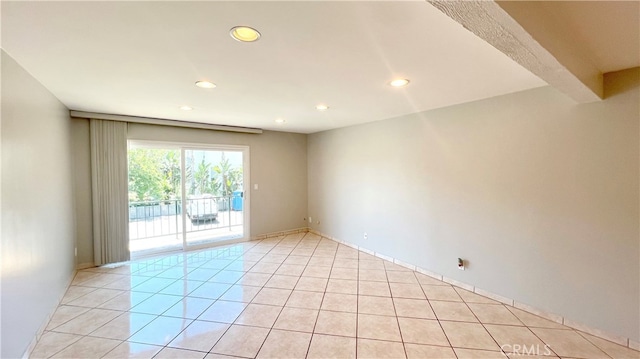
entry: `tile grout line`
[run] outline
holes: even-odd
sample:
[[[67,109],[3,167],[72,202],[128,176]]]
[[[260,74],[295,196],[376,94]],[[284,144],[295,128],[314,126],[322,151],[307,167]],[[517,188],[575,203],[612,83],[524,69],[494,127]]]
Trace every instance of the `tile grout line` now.
[[[471,308],[468,303],[464,300],[456,290],[457,295],[460,297],[465,306],[472,314],[485,331],[487,333],[500,349],[500,354],[501,352],[504,356],[508,357],[507,353],[504,351],[500,344],[487,328],[477,315]]]
[[[207,352],[206,356],[205,357],[210,354],[213,349],[217,344],[233,325],[233,323],[222,323],[229,326],[227,328],[211,346]],[[201,317],[203,313],[210,309],[215,303],[219,301],[219,298],[223,296],[226,292],[225,290],[225,292],[221,294],[218,298],[213,301],[213,303],[204,310],[194,319],[192,323],[196,321]],[[262,240],[254,245],[250,248],[243,252],[243,254],[252,249],[258,244],[262,242]],[[224,270],[224,268],[226,268],[229,266],[226,266],[218,272],[219,273]],[[243,277],[241,277],[234,283],[237,283]],[[235,261],[233,261],[228,265],[230,265]],[[244,277],[248,271],[247,272],[242,276]],[[249,269],[253,268],[253,266]],[[208,263],[208,260],[207,262],[204,263]],[[201,268],[202,266],[198,267]],[[228,288],[231,289],[231,288],[232,287]],[[172,339],[175,340],[175,339],[176,338]],[[187,329],[186,327],[185,330]]]
[[[280,316],[284,310],[287,303],[296,287],[298,282],[299,282],[303,272],[304,272],[304,268],[303,271],[297,278],[296,283],[286,299],[283,304],[281,309],[271,327],[259,349],[255,356],[257,356],[260,352],[266,341],[273,330],[275,325],[277,322]],[[281,265],[284,264],[291,254],[295,249],[303,240],[307,236],[306,232],[300,240],[299,240],[294,248],[287,256]],[[305,263],[305,270],[308,265],[308,260],[306,265]],[[314,252],[317,247],[317,243],[314,249]],[[271,278],[273,278],[274,272]],[[310,340],[311,343],[311,337]]]
[[[228,269],[233,271],[237,271],[233,268],[229,269],[230,266],[234,263],[242,259],[243,255],[250,251],[253,247],[254,249],[256,245],[252,246],[252,247],[245,249],[242,254],[231,253],[227,253],[221,252],[214,258],[209,259],[198,262],[200,264],[194,270],[201,268],[210,269],[212,268],[205,267],[206,263],[207,263],[214,259],[220,259],[227,260],[228,258],[232,258],[228,264],[221,269],[214,269],[218,272],[209,278],[209,280],[219,273],[223,271]],[[265,256],[282,243],[287,236],[285,236],[278,241],[277,244],[271,247],[268,252],[264,253],[255,253],[257,254],[261,254],[261,257],[257,260],[251,260],[251,262],[255,262],[252,266],[247,269],[237,270],[243,273],[241,277],[233,283],[229,283],[230,287],[225,291],[216,299],[205,309],[194,319],[192,321],[189,325],[182,330],[184,331],[191,325],[207,310],[218,301],[222,299],[219,299],[226,294],[234,285],[238,285],[237,283],[245,276],[249,273],[251,268],[259,263],[263,260]],[[171,279],[174,281],[172,283],[156,292],[151,294],[151,297],[155,295],[160,294],[171,296],[179,296],[172,293],[159,293],[163,290],[175,283],[179,282],[181,278],[172,278],[158,277],[158,276],[174,267],[178,267],[178,262],[180,262],[183,268],[189,268],[188,261],[184,259],[184,255],[182,260],[172,264],[169,260],[162,259],[158,259],[152,264],[156,264],[161,267],[167,264],[164,262],[170,262],[171,266],[166,269],[161,271],[148,279],[159,278]],[[90,334],[98,330],[104,326],[121,317],[125,313],[137,313],[135,312],[129,312],[134,306],[124,311],[120,310],[106,309],[108,308],[91,307],[87,310],[100,309],[121,312],[117,316],[106,322],[86,335],[80,335],[80,338],[74,342],[73,342],[63,349],[64,350],[75,343],[83,338],[88,337],[96,338],[111,339],[112,338],[95,337]],[[303,241],[306,236],[306,233],[301,239],[297,241],[295,246],[289,252],[286,257],[283,261],[279,263],[277,270],[269,274],[269,279],[273,278],[276,272],[284,263],[287,259],[295,255],[291,253],[297,249]],[[321,301],[321,306],[324,301],[325,296],[327,292],[329,282],[331,279],[330,277],[332,272],[335,267],[335,261],[337,260],[340,247],[339,242],[333,255],[333,261],[331,267],[331,269],[323,295],[323,299]],[[102,287],[86,287],[81,284],[86,284],[92,280],[88,279],[76,284],[79,287],[90,288],[94,288],[94,290],[90,292],[84,294],[70,301],[75,300],[101,289],[110,289],[112,288],[103,288],[113,282],[106,283],[102,284]],[[358,260],[356,280],[357,287],[356,292],[357,300],[360,296],[360,270],[361,260],[360,262],[361,251],[358,251]],[[461,298],[466,307],[471,311],[474,316],[483,327],[497,344],[497,341],[490,332],[486,329],[485,324],[490,324],[481,322],[477,315],[471,308],[469,304],[474,302],[468,302],[462,298]],[[446,337],[446,333],[443,329],[440,323],[441,321],[431,306],[431,302],[426,295],[425,289],[423,285],[418,280],[418,285],[420,286],[423,293],[427,299],[426,299],[429,306],[434,313],[438,322]],[[320,245],[325,238],[321,237],[315,245],[313,253],[308,257],[310,258],[305,265],[303,272],[310,266],[311,258],[313,258],[313,254],[317,250],[319,249]],[[600,348],[600,346],[593,343],[584,336],[581,331],[570,328],[565,329],[570,330],[576,332],[591,344],[598,348],[599,350],[604,352],[604,350]],[[307,349],[307,356],[310,350],[310,347],[318,320],[319,314],[321,308],[318,311],[318,316],[316,316],[314,327],[314,333],[312,333],[311,339],[309,345]],[[110,301],[123,294],[134,292],[131,290],[122,290],[121,289],[122,293],[117,295],[113,298],[111,298],[104,302],[98,305],[102,305]],[[299,283],[302,278],[302,274],[297,276],[296,284],[287,297],[287,301],[291,296],[296,287]],[[520,327],[526,327],[532,333],[531,327],[527,325],[516,314],[515,316],[520,323],[524,325],[517,325]],[[399,318],[397,315],[397,311],[393,299],[393,295],[391,295],[392,302],[394,306],[394,310],[397,322],[399,326]],[[391,282],[389,280],[388,272],[385,266],[385,276],[387,279],[387,285],[390,289]],[[59,308],[64,305],[65,306],[83,308],[88,308],[74,305],[70,305],[67,303],[64,304],[60,303],[58,307]],[[360,317],[359,316],[359,301],[357,301],[356,306],[356,318]],[[282,307],[276,319],[276,323],[286,305],[286,300],[285,303]],[[159,314],[154,314],[156,318],[164,315],[170,308]],[[356,352],[357,350],[357,340],[358,336],[357,331],[358,322],[356,319]],[[269,288],[271,287],[266,287],[268,280],[260,287],[260,291],[265,288]],[[64,323],[57,325],[54,329],[78,317],[77,316],[68,320]],[[188,298],[191,292],[184,294],[180,297],[184,299]],[[405,344],[404,341],[401,328],[399,327],[400,332],[402,343]],[[128,340],[119,340],[121,343],[115,346],[117,347]],[[454,300],[446,300],[445,298],[444,302],[459,302]],[[44,332],[61,333],[65,332],[56,332],[55,330],[46,331]],[[502,304],[502,308],[510,308],[502,303],[496,303],[498,304]],[[134,273],[138,273],[141,269],[139,269],[130,274],[131,277]],[[270,329],[269,333],[274,329],[275,321]],[[168,343],[161,348],[174,348],[168,346]],[[94,273],[106,274],[110,274],[107,272],[101,273],[97,271]],[[191,259],[197,255],[190,255]],[[200,284],[209,283],[211,282],[207,281]],[[228,325],[230,327],[235,324],[232,323]],[[141,330],[147,325],[145,325],[138,330]],[[537,337],[535,338],[541,339],[534,333],[533,334]],[[503,325],[496,323],[491,323],[497,325]],[[105,355],[112,351],[110,349]],[[448,338],[447,336],[448,343],[451,344]],[[52,355],[55,355],[61,351],[59,351]],[[225,334],[223,333],[218,340]],[[449,282],[447,285],[452,286]],[[291,330],[294,332],[298,332],[299,331]],[[415,271],[414,272],[414,277],[416,276]],[[260,243],[264,240],[259,241],[261,242],[255,241]],[[453,286],[454,290],[457,287]],[[460,293],[457,293],[460,298]],[[405,349],[405,356],[406,354],[406,346]],[[190,349],[182,349],[185,350],[192,350]],[[121,290],[119,289],[112,289],[114,290]],[[235,302],[234,299],[230,301]],[[177,317],[170,317],[173,318],[179,318]],[[170,260],[174,260],[171,257]],[[211,299],[210,297],[205,299]],[[181,319],[187,319],[186,317]],[[458,322],[455,319],[454,322]],[[545,342],[542,339],[541,342]],[[451,349],[453,347],[450,344]],[[192,297],[195,298],[200,298],[198,297]],[[378,297],[380,296],[372,295]],[[116,349],[114,347],[112,350]],[[199,350],[194,350],[200,352]],[[141,285],[142,283],[137,284]],[[195,280],[199,282],[199,280]],[[614,343],[618,345],[620,344]],[[604,353],[608,356],[608,354]],[[142,303],[142,302],[135,305]],[[248,303],[251,304],[251,302]],[[511,312],[511,310],[508,311]]]
[[[90,307],[86,313],[94,309],[99,309],[104,310],[121,312],[120,314],[108,321],[104,323],[100,326],[87,334],[77,334],[61,332],[53,332],[56,333],[79,335],[80,338],[54,353],[49,357],[54,356],[70,347],[70,346],[87,337],[92,338],[96,338],[112,340],[119,340],[120,342],[116,347],[118,346],[127,341],[128,340],[123,340],[110,338],[98,337],[90,336],[90,334],[98,330],[126,313],[131,313],[129,310],[125,311],[116,310],[108,309],[104,309],[97,307]],[[110,284],[116,280],[104,284],[100,287],[89,287],[94,289],[94,290],[71,300],[70,302],[80,298],[96,291],[99,289],[104,289],[104,285],[105,286]],[[87,282],[101,274],[106,274],[99,272],[92,272],[97,274],[96,275],[76,284],[76,286],[83,283]],[[54,329],[59,327],[69,322],[85,313],[83,313],[69,320],[64,323],[57,326]],[[116,297],[127,292],[131,292],[131,290],[124,290],[119,294]],[[99,304],[101,305],[115,298],[111,298]],[[104,355],[106,355],[114,349],[114,348],[106,352]],[[73,279],[69,286],[69,287],[73,286]],[[62,305],[67,305],[65,304],[59,304],[58,308]],[[161,315],[156,315],[156,320],[159,316]],[[141,328],[138,331],[147,326],[146,325]],[[134,274],[131,272],[130,276]],[[154,279],[155,277],[149,277]],[[80,307],[83,308],[88,308],[86,307]],[[74,278],[75,281],[75,275]],[[156,293],[151,296],[156,294]]]
[[[156,356],[166,348],[178,349],[173,347],[169,347],[169,344],[183,332],[189,328],[201,315],[213,305],[217,302],[218,299],[206,298],[197,297],[193,297],[191,298],[211,299],[214,301],[201,313],[196,318],[191,320],[191,323],[188,325],[178,333],[166,344],[160,346],[162,347],[154,357]],[[208,283],[210,283],[209,280],[219,273],[223,271],[240,257],[241,256],[237,256],[227,265],[223,267],[220,269],[213,269],[218,271],[216,273],[207,280],[208,281],[203,282],[203,284]],[[205,264],[213,260],[217,259],[221,259],[221,255],[224,253],[219,253],[218,255],[208,260],[203,262],[203,263],[187,273],[191,273],[197,269],[203,268],[204,263]],[[156,315],[155,319],[148,323],[144,326],[134,333],[130,335],[128,339],[134,336],[134,335],[142,330],[163,314],[167,312],[166,311],[170,309],[169,307],[168,309],[161,313],[162,314]],[[181,264],[183,268],[187,268],[188,266],[188,261],[184,260],[184,256],[183,255],[183,260]],[[182,296],[183,300],[192,292],[196,290],[194,288],[194,290],[187,294]],[[227,332],[230,327],[230,325],[221,336],[218,340]],[[175,265],[170,268],[176,267],[179,265]],[[213,268],[204,267],[206,269],[211,269]],[[176,280],[176,281],[181,279],[185,277],[183,275],[183,277]],[[185,320],[186,318],[182,317],[181,319]],[[250,249],[256,246],[254,245],[253,245]],[[147,343],[140,343],[143,344],[149,344]],[[224,295],[225,291],[221,296]],[[158,274],[160,274],[164,272],[164,271],[160,273]],[[191,258],[194,256],[193,254]],[[215,344],[211,347],[215,346]],[[159,291],[158,293],[155,294],[159,294]],[[156,344],[151,344],[154,345]]]
[[[575,330],[575,332],[586,340],[610,358],[612,358],[614,357],[610,355],[597,345],[591,340],[583,335],[582,332]]]
[[[516,315],[509,309],[509,306],[499,302],[499,303],[503,305],[501,306],[510,312],[522,325],[533,335],[539,340],[547,346],[547,348],[551,350],[553,354],[555,354],[559,359],[560,355],[556,353],[550,345],[543,340],[521,319]],[[493,337],[493,333],[492,335],[491,332],[487,330],[492,337]],[[493,339],[497,341],[495,338]]]
[[[212,353],[213,349],[227,333],[232,326],[233,326],[235,321],[242,313],[241,311],[232,323],[224,323],[228,325],[228,327],[212,345],[210,349],[209,350],[207,355]],[[222,294],[221,294],[219,298],[215,300],[212,304],[207,310],[217,302],[221,299],[218,299],[223,296],[226,292]],[[262,242],[262,240],[259,242],[248,250],[255,248],[256,245]],[[262,258],[267,255],[270,252],[266,252],[262,257]],[[204,311],[197,317],[199,318],[204,312]],[[246,274],[245,275],[250,272],[248,271],[244,273]],[[237,283],[242,277],[235,282]],[[245,252],[243,254],[247,252],[245,250]],[[253,266],[249,269],[253,268]],[[243,310],[244,313],[244,310],[246,307]]]
[[[166,344],[162,345],[162,349],[161,349],[153,356],[154,358],[158,356],[164,349],[168,348],[173,349],[177,349],[169,346],[170,343],[174,340],[183,332],[196,321],[199,316],[195,319],[191,320],[191,323],[184,328],[172,338]],[[239,258],[239,256],[232,260],[228,265],[223,267],[223,268],[218,270],[217,273],[210,277],[207,281],[202,284],[209,283],[209,280],[213,278],[216,275],[221,272]],[[140,332],[145,327],[149,325],[159,317],[171,308],[167,308],[167,309],[157,316],[154,320],[150,322],[145,326],[131,335],[129,338],[133,337],[136,333]],[[220,257],[220,255],[216,256],[216,257],[206,261],[205,262],[191,271],[188,273],[190,273],[200,268],[204,265],[204,263],[207,263],[212,260],[221,258]],[[189,267],[188,266],[188,261],[184,260],[184,256],[182,264],[183,268]],[[207,309],[211,307],[217,300],[216,298],[212,304],[207,307]],[[189,295],[185,295],[181,297],[183,298],[183,299]],[[183,321],[187,318],[182,317]],[[172,267],[171,268],[178,266],[176,265]],[[208,298],[202,298],[205,299],[210,299]],[[164,271],[160,273],[158,274],[160,274],[164,272]],[[142,343],[145,344],[149,344],[147,343]],[[193,257],[192,255],[191,258]],[[164,289],[167,287],[163,288]],[[160,292],[156,293],[157,294]]]
[[[340,245],[336,245],[336,250],[333,255],[333,258],[327,279],[327,283],[325,287],[325,291],[323,291],[322,296],[318,310],[318,314],[315,321],[311,339],[309,345],[305,359],[307,357],[308,357],[313,339],[313,337],[316,333],[316,328],[319,320],[319,316],[322,310],[322,306],[326,295],[326,290],[328,287],[329,281],[331,278],[331,274],[333,271],[334,266],[337,256],[337,252]],[[324,238],[320,236],[320,240],[318,243],[318,247]],[[330,335],[328,334],[324,334],[318,333],[318,335]]]
[[[258,294],[264,289],[266,285],[273,277],[277,271],[284,263],[290,254],[287,254],[287,257],[280,263],[276,269],[258,292],[251,300],[243,312],[240,313],[236,319],[235,319],[233,324],[231,324],[229,328],[234,325],[236,321],[240,318],[246,309],[253,301]],[[284,304],[283,306],[278,314],[278,315],[272,324],[271,327],[262,341],[257,351],[253,357],[257,357],[257,356],[261,350],[264,344],[268,338],[279,316],[284,308]],[[286,236],[280,240],[270,251],[265,254],[265,256],[286,238]],[[213,350],[213,346],[212,349],[210,350]],[[286,305],[286,300],[285,303]]]
[[[427,303],[437,321],[438,325],[446,338],[450,348],[456,358],[459,358],[458,354],[455,350],[453,346],[449,337],[444,329],[440,320],[438,317],[438,315],[431,304],[431,301],[428,296],[419,280],[416,275],[416,278],[418,281],[420,287],[427,301]],[[415,275],[415,270],[414,272],[414,277]]]
[[[309,355],[310,349],[312,344],[315,331],[321,310],[329,280],[327,277],[327,284],[325,284],[325,289],[323,292],[322,297],[314,323],[312,330],[311,335],[305,356],[306,359]],[[322,241],[322,237],[321,236],[317,243],[311,256],[309,262],[307,262],[307,267],[305,267],[305,271],[308,266],[311,259],[315,253],[319,246]],[[334,254],[333,259],[331,267],[332,268],[335,261],[335,258],[337,254],[337,249]],[[329,278],[330,276],[331,269],[329,272]]]
[[[229,328],[225,332],[212,347],[209,352],[212,353],[213,349],[219,342],[229,329],[234,325],[242,325],[235,322],[239,319],[249,306],[251,304],[260,304],[258,303],[253,303],[253,301],[258,294],[265,288],[270,288],[264,286],[271,280],[279,268],[284,264],[285,258],[270,275],[266,282],[262,285],[260,289],[243,310],[234,320],[229,326]],[[262,341],[258,350],[253,357],[255,358],[259,353],[267,339],[275,322],[275,320],[265,337]],[[267,255],[283,241],[287,236],[283,236],[263,257]],[[280,311],[281,312],[283,310],[284,306]],[[287,254],[288,259],[289,254]],[[255,327],[254,325],[250,327]]]
[[[308,264],[311,259],[312,255],[311,255],[308,260],[304,267],[306,267],[302,271],[297,277],[296,283],[291,290],[280,311],[274,322],[269,330],[269,332],[265,338],[265,342],[269,335],[273,329],[278,319],[284,310],[286,306],[286,304],[289,300],[301,278],[308,265]],[[282,261],[280,266],[277,268],[280,268],[292,254],[291,254],[300,244],[304,239],[307,236],[308,232],[307,232],[298,240],[296,244],[291,251],[287,254],[286,258]],[[264,341],[257,353],[258,354],[264,344]],[[314,252],[318,245],[317,243],[314,247]],[[272,274],[271,279],[275,274],[277,271]],[[283,239],[284,239],[290,235],[286,235]],[[318,243],[321,241],[319,239]]]
[[[81,336],[77,339],[63,348],[50,355],[49,358],[50,358],[62,352],[81,340],[88,337],[91,338],[96,338],[89,335],[122,315],[126,312],[124,311],[118,311],[120,314],[108,321],[101,325],[101,326],[86,334],[67,333],[63,332],[57,332],[50,330],[48,332],[76,335]],[[101,309],[96,307],[90,307],[87,311],[69,320],[64,323],[57,326],[52,329],[58,328],[63,325],[70,322],[80,316],[92,310],[97,309]],[[73,299],[70,302],[74,301],[91,293],[93,293],[103,287],[89,287],[94,289],[92,291]],[[101,274],[97,274],[91,277],[76,284],[81,284],[87,282]],[[69,289],[72,285],[79,272],[78,270],[69,285]],[[54,312],[58,310],[63,303],[59,303]],[[45,327],[46,328],[53,317],[53,315],[46,324]],[[102,339],[107,339],[114,340],[109,338],[96,337]],[[120,340],[120,343],[116,347],[125,341]],[[105,355],[112,350],[108,350],[104,355]],[[61,302],[64,297],[64,294],[60,301]],[[111,283],[107,283],[103,285],[107,285]],[[114,299],[112,298],[104,302]],[[104,304],[105,302],[99,304],[101,305]],[[117,311],[115,310],[108,310],[111,311]],[[120,294],[124,294],[125,290],[124,292]]]
[[[399,332],[405,358],[408,358],[407,350],[406,347],[400,324],[394,300],[393,299],[393,294],[391,290],[391,285],[389,281],[389,277],[386,266],[384,266],[384,261],[383,263],[384,268],[386,279],[387,277],[387,284],[388,284],[391,297],[391,301],[394,311],[396,322],[398,328],[398,332]],[[426,299],[426,294],[425,297]]]
[[[560,320],[548,316],[554,314],[537,309],[537,311],[531,311],[521,304],[512,299],[506,298],[488,291],[456,281],[438,274],[413,265],[404,265],[405,263],[391,257],[384,256],[378,253],[346,241],[343,241],[313,229],[309,228],[309,231],[328,239],[366,253],[370,253],[383,259],[393,262],[403,263],[402,266],[433,278],[437,280],[460,288],[469,290],[474,293],[491,299],[524,311],[542,318],[556,323],[565,326],[569,329],[591,335],[612,343],[635,351],[640,351],[632,347],[632,340],[629,338],[624,338],[623,343],[613,338],[616,336],[609,333],[598,334],[592,331],[600,332],[597,328],[586,328],[583,330],[566,323],[566,318],[560,316]],[[640,347],[640,342],[634,342],[634,345]],[[472,288],[468,289],[465,286]],[[545,314],[537,313],[541,312]]]
[[[449,337],[446,333],[436,312],[433,308],[430,301],[429,297],[425,291],[417,276],[415,276],[415,271],[413,271],[415,277],[422,292],[425,297],[427,304],[434,315],[436,321],[442,332],[447,340],[448,344],[449,342],[449,347],[454,354],[455,357],[458,358],[458,355],[454,349]]]

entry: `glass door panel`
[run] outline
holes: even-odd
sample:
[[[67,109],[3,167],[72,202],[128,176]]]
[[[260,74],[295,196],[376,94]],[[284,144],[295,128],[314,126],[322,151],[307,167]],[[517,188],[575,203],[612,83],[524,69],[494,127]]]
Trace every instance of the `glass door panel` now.
[[[185,176],[184,189],[186,198],[185,205],[185,245],[189,247],[205,245],[210,243],[240,238],[244,238],[244,187],[243,164],[243,151],[239,150],[193,149],[184,149]]]
[[[181,182],[181,153],[179,149],[158,148],[148,145],[130,143],[128,152],[129,190],[129,248],[133,255],[138,255],[160,251],[183,249]]]

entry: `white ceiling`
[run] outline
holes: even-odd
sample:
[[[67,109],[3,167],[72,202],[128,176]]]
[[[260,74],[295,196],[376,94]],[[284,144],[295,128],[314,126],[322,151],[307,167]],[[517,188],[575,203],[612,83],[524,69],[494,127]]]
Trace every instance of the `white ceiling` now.
[[[425,2],[8,2],[2,1],[2,48],[72,110],[170,119],[308,133],[394,117],[542,86],[544,82]],[[237,24],[256,27],[263,35],[258,42],[248,44],[235,41],[229,36],[229,29]],[[404,89],[392,88],[386,84],[395,77],[408,77],[412,82]],[[206,91],[193,85],[196,80],[210,80],[219,86]],[[331,108],[324,113],[314,109],[317,103],[326,103]],[[177,108],[182,105],[192,106],[195,110],[186,112]],[[286,119],[285,125],[276,125],[275,118]]]

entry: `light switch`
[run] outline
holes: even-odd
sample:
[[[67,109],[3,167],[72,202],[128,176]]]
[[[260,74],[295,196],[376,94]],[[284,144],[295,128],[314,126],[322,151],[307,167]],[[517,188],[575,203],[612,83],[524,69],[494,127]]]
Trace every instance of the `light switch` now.
[[[258,184],[254,184],[254,190],[258,190]]]

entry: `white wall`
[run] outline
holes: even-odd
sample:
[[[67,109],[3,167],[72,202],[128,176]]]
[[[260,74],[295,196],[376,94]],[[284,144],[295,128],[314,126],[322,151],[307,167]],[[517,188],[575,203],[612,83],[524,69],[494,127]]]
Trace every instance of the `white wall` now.
[[[611,333],[640,341],[639,138],[639,69],[604,76],[607,99],[601,102],[579,105],[550,87],[541,88],[399,118],[309,135],[308,142],[309,215],[322,224],[312,226],[319,231],[457,280]],[[468,260],[468,271],[458,271],[456,263],[458,256]]]
[[[2,109],[1,113],[2,219],[1,239],[2,255],[1,289],[1,358],[21,357],[58,303],[74,272],[74,216],[71,169],[69,115],[65,106],[61,103],[7,54],[2,50]]]
[[[267,131],[261,134],[248,134],[137,124],[129,124],[129,139],[159,141],[250,146],[250,164],[251,188],[250,231],[252,236],[286,230],[307,227],[305,220],[307,210],[307,136],[302,134]],[[91,217],[81,213],[83,208],[91,205],[90,170],[90,161],[83,160],[75,163],[76,167],[75,176],[78,183],[89,183],[88,187],[84,186],[76,188],[78,218],[84,223],[77,228],[78,232],[79,264],[92,262],[91,225]],[[74,119],[74,151],[89,152],[88,131],[88,121],[84,119]],[[253,190],[253,184],[259,184],[259,190]]]

